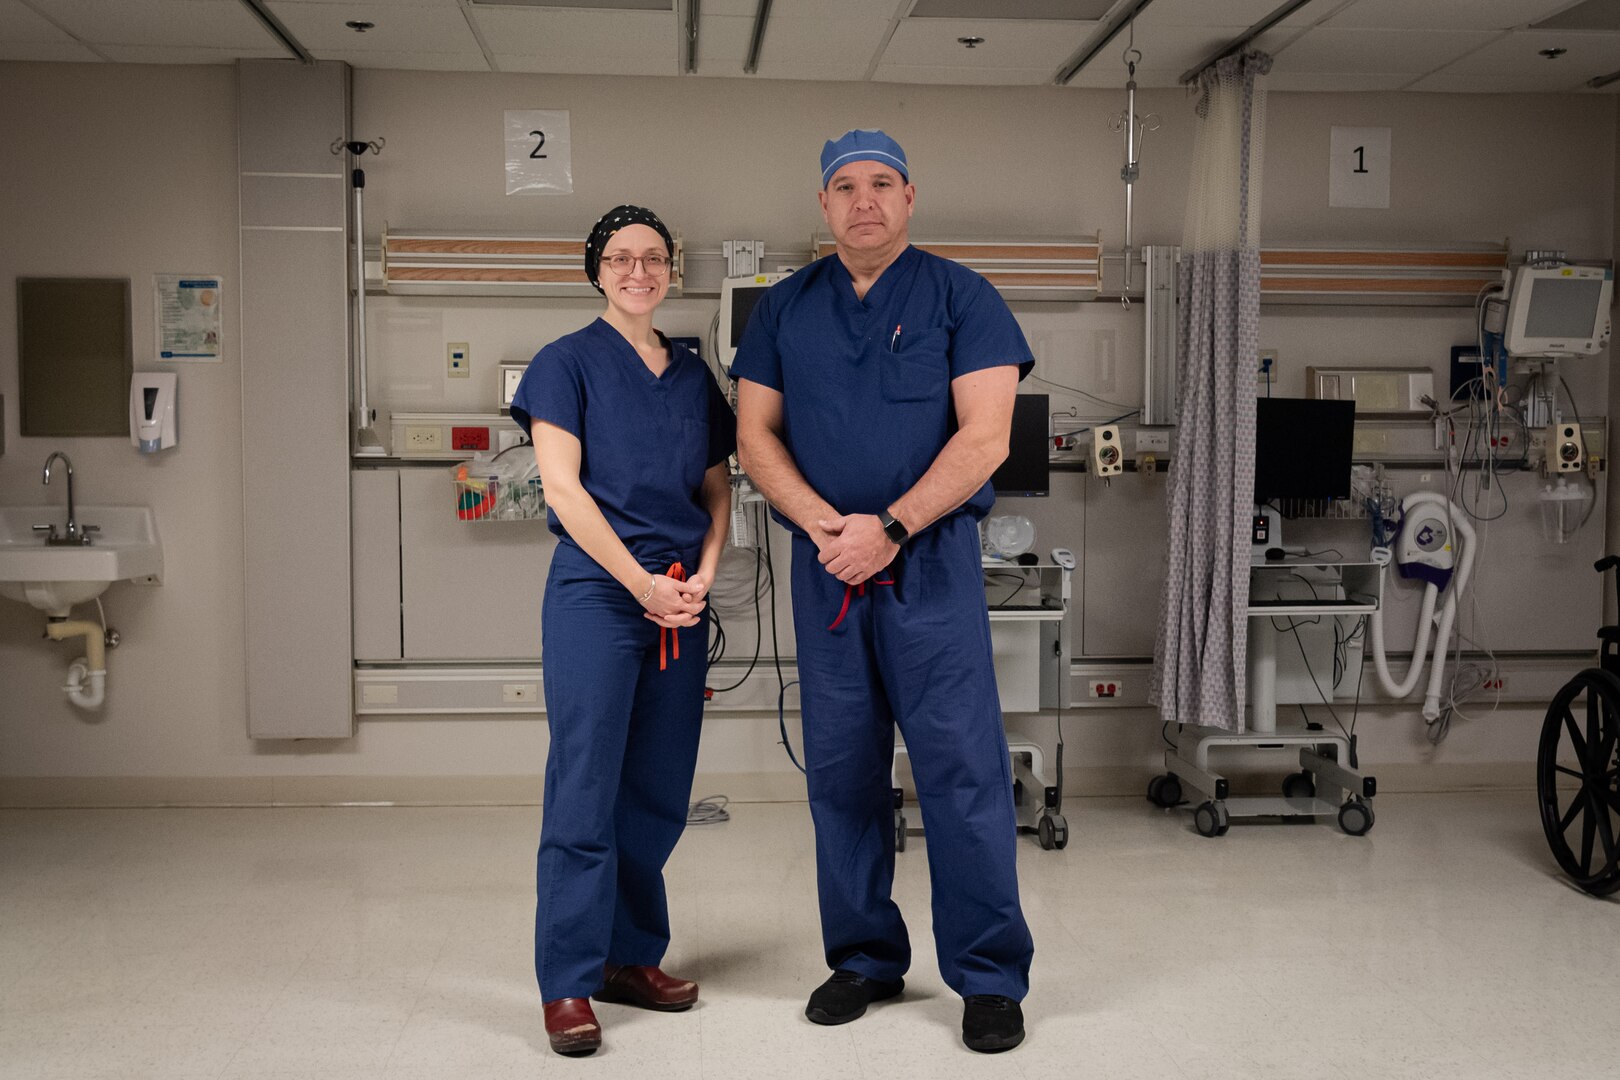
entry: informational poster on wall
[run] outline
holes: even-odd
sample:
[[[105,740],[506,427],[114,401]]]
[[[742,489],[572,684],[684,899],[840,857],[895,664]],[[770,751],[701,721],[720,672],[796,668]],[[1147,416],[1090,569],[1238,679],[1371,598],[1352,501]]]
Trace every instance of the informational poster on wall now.
[[[571,147],[568,110],[509,110],[504,113],[507,195],[572,194]]]
[[[1330,150],[1329,205],[1333,208],[1390,208],[1391,146],[1391,129],[1387,127],[1370,128],[1336,126],[1331,129]]]
[[[169,362],[219,362],[222,358],[222,280],[218,275],[174,274],[155,274],[157,360]]]

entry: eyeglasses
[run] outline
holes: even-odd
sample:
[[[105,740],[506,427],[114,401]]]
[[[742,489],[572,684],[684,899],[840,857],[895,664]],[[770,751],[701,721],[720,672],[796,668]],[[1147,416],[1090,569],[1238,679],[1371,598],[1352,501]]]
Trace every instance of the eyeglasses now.
[[[607,257],[603,262],[619,276],[629,276],[638,260],[649,276],[659,277],[665,275],[670,269],[671,261],[667,256],[659,254],[646,255],[638,258],[622,252]]]

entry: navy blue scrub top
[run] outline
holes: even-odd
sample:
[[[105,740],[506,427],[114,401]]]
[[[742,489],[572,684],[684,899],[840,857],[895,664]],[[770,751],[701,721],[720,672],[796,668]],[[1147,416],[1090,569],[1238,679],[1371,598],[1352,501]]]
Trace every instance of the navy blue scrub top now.
[[[750,380],[783,393],[785,444],[807,482],[841,514],[880,512],[916,484],[956,429],[949,382],[964,374],[995,366],[1018,364],[1020,380],[1033,368],[1033,354],[1007,305],[981,275],[957,263],[908,246],[859,300],[848,272],[836,254],[817,260],[766,291],[752,314],[731,369],[732,378]],[[982,520],[995,499],[988,482],[958,510]],[[778,514],[778,521],[802,535],[798,526]]]
[[[669,349],[670,363],[661,376],[654,376],[630,342],[600,317],[589,326],[546,345],[529,364],[510,406],[513,420],[528,434],[533,420],[542,420],[573,434],[581,443],[580,480],[627,549],[644,567],[697,556],[712,519],[700,496],[704,472],[727,458],[735,449],[735,417],[707,366],[687,349],[662,337]],[[564,543],[574,544],[554,512],[547,508],[548,526]]]

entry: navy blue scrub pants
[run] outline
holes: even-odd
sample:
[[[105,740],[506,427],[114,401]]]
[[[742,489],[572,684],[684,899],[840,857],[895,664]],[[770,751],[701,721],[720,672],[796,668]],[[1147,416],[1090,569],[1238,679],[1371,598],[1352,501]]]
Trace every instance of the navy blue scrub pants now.
[[[794,538],[792,584],[809,798],[815,829],[821,921],[827,965],[882,980],[898,980],[910,967],[907,929],[891,894],[895,858],[891,780],[895,726],[899,726],[908,750],[927,839],[934,931],[939,968],[946,983],[961,996],[992,994],[1023,1000],[1034,947],[1019,904],[1016,870],[1016,822],[1008,753],[994,677],[977,526],[966,514],[957,514],[911,540],[879,579],[892,579],[893,585],[867,583],[864,595],[852,595],[843,621],[829,630],[843,605],[846,587],[818,564],[816,546],[803,536]]]
[[[602,986],[604,964],[658,966],[670,940],[662,869],[685,826],[698,749],[707,661],[707,611],[696,626],[679,630],[679,660],[670,655],[660,671],[660,628],[644,617],[644,609],[590,557],[569,544],[558,544],[552,560],[542,607],[544,689],[550,735],[537,866],[536,969],[542,1001],[588,996]]]

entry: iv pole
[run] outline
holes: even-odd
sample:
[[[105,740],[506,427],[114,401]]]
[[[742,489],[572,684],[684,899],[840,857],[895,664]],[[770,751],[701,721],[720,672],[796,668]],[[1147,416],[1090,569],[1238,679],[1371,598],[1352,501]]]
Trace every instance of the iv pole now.
[[[1134,47],[1134,19],[1129,25],[1130,33],[1128,46],[1123,55],[1128,74],[1126,111],[1110,119],[1110,130],[1125,132],[1125,162],[1120,175],[1126,187],[1124,246],[1124,283],[1122,293],[1122,306],[1130,307],[1129,291],[1132,283],[1133,239],[1133,187],[1139,176],[1139,159],[1140,147],[1146,132],[1159,129],[1160,121],[1156,113],[1138,117],[1135,108],[1135,97],[1137,86],[1135,79],[1136,66],[1142,59],[1142,53]]]
[[[369,405],[368,374],[366,336],[363,198],[365,175],[358,162],[367,151],[379,155],[385,144],[385,140],[361,141],[346,141],[340,138],[331,145],[333,155],[346,152],[351,156],[351,182],[354,198],[355,376],[357,384],[354,421],[355,453],[362,456],[381,456],[386,454],[381,440],[374,428],[376,413]]]

